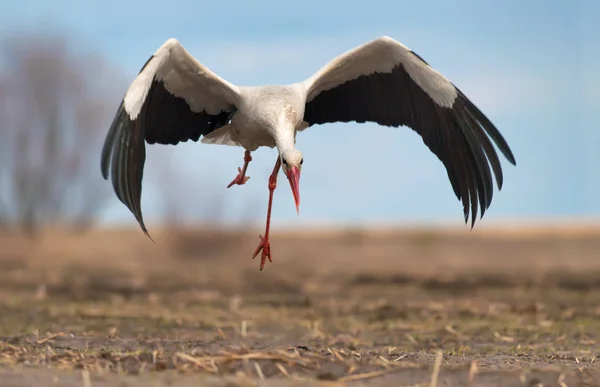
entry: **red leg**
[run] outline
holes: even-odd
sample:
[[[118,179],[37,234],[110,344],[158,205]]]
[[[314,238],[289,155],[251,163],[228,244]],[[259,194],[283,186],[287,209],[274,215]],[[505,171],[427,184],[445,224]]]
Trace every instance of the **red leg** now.
[[[228,188],[229,188],[235,184],[240,185],[242,185],[246,183],[250,177],[245,175],[249,164],[252,159],[250,151],[246,150],[244,156],[244,164],[242,168],[238,168],[238,174],[231,182],[227,187]]]
[[[258,236],[261,240],[260,244],[255,251],[252,258],[254,259],[262,249],[260,268],[261,272],[262,271],[267,258],[272,262],[269,236],[272,205],[274,191],[276,187],[277,181],[277,177],[281,164],[279,155],[272,173],[269,178],[269,197],[267,213],[266,224],[266,228],[264,236]]]

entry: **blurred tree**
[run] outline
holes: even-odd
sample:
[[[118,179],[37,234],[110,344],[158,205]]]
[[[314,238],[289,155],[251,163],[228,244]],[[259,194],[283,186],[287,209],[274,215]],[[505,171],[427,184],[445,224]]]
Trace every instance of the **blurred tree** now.
[[[117,77],[118,73],[99,57],[74,48],[74,44],[60,34],[34,33],[27,35],[5,39],[0,48],[0,223],[18,226],[30,234],[49,224],[62,223],[84,230],[93,223],[110,193],[109,187],[99,174],[99,154],[104,137],[121,97],[123,82]]]

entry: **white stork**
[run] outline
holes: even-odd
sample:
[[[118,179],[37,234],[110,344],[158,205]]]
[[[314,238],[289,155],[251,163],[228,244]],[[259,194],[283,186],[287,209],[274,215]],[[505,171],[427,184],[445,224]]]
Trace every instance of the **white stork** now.
[[[491,203],[493,194],[492,170],[500,190],[503,182],[502,167],[490,138],[511,164],[517,165],[508,144],[494,125],[461,91],[414,52],[398,41],[384,36],[357,47],[333,59],[307,80],[294,84],[251,87],[237,86],[220,77],[199,62],[175,39],[169,39],[150,57],[126,92],[106,137],[101,158],[101,168],[104,179],[108,179],[110,169],[115,193],[134,215],[145,234],[149,236],[143,218],[140,204],[146,144],[176,144],[190,140],[203,143],[239,146],[245,149],[244,164],[228,187],[245,184],[249,178],[246,174],[252,151],[260,147],[277,147],[278,155],[268,184],[269,194],[265,233],[253,255],[254,259],[262,250],[260,266],[262,271],[267,258],[272,261],[269,236],[272,201],[278,172],[281,166],[290,184],[297,211],[300,203],[299,182],[303,161],[302,152],[295,147],[297,132],[314,125],[337,122],[375,122],[381,125],[396,127],[404,125],[421,135],[423,141],[445,166],[454,192],[463,205],[465,224],[471,214],[471,229],[474,225],[479,206],[482,216]]]

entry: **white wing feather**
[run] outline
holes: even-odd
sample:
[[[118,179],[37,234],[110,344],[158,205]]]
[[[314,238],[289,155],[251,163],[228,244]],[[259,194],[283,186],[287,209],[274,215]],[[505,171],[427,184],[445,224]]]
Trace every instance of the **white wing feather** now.
[[[171,38],[166,41],[155,53],[146,66],[131,84],[124,98],[124,106],[131,119],[135,120],[140,112],[154,79],[162,81],[166,89],[173,95],[184,99],[188,104],[193,112],[200,112],[205,111],[210,114],[218,114],[229,106],[238,102],[240,95],[238,87],[221,78],[199,62],[181,45],[177,39]]]
[[[390,73],[397,65],[402,65],[413,81],[418,85],[439,105],[445,107],[451,107],[457,96],[457,91],[448,79],[418,58],[410,49],[401,43],[387,36],[383,36],[346,52],[333,59],[313,75],[302,83],[307,93],[307,102],[312,101],[318,94],[364,75],[369,75],[375,73]]]

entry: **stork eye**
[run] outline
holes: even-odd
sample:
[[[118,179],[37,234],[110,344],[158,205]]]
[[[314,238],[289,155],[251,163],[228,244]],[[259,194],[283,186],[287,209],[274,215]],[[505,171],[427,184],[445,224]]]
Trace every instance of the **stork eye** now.
[[[301,166],[303,163],[303,159],[301,159],[300,164]]]
[[[288,162],[284,159],[282,157],[282,163],[287,167],[288,166]]]

